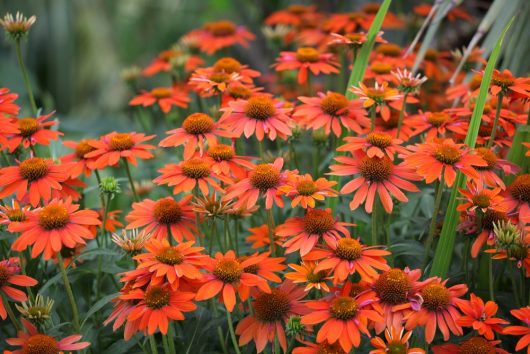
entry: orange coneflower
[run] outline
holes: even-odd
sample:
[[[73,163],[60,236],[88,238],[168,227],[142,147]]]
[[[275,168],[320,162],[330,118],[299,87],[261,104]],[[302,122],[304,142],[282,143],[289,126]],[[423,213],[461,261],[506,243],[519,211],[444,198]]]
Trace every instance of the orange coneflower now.
[[[319,264],[312,261],[302,261],[301,264],[289,264],[289,267],[295,271],[291,272],[285,274],[285,278],[291,280],[295,283],[305,284],[304,290],[307,292],[313,288],[327,292],[331,292],[326,281],[330,280],[329,271],[322,270],[318,272],[315,272],[315,267]]]
[[[18,94],[10,93],[10,90],[7,88],[0,88],[0,116],[15,116],[19,113],[20,109],[18,105],[13,102],[18,98]]]
[[[230,177],[234,177],[237,181],[246,177],[249,170],[255,169],[255,164],[250,161],[253,157],[245,156],[240,156],[235,154],[235,150],[233,146],[222,144],[217,144],[213,145],[209,145],[206,156],[212,160],[211,167],[214,173]]]
[[[132,207],[133,209],[125,218],[128,223],[126,229],[131,229],[144,228],[144,232],[159,240],[166,240],[169,232],[173,238],[179,242],[185,240],[195,240],[196,227],[192,205],[189,203],[193,195],[188,195],[177,201],[171,197],[167,197],[154,201],[150,199],[146,199],[141,202],[133,203]]]
[[[337,151],[346,151],[352,153],[359,150],[364,151],[369,158],[375,157],[382,158],[386,156],[392,160],[394,160],[394,156],[398,153],[405,154],[408,152],[406,148],[400,145],[404,142],[399,139],[393,138],[393,136],[384,132],[375,131],[366,135],[366,137],[351,137],[349,136],[344,138],[345,144],[337,148]]]
[[[277,71],[294,70],[298,70],[298,84],[305,84],[308,79],[309,71],[314,75],[319,75],[321,72],[325,74],[334,74],[339,73],[339,64],[335,59],[333,54],[329,53],[320,53],[317,49],[310,47],[301,47],[295,52],[283,51],[285,52],[280,52],[280,57],[276,59],[276,63],[271,66]]]
[[[500,212],[508,212],[508,207],[504,197],[501,194],[501,188],[496,188],[491,190],[483,188],[482,186],[467,182],[467,189],[459,189],[459,191],[464,197],[465,202],[457,206],[457,210],[462,212],[467,211],[473,212],[479,209],[482,213],[486,213],[488,210]]]
[[[86,244],[85,239],[93,239],[94,237],[88,226],[101,224],[95,211],[89,210],[79,210],[79,205],[73,204],[70,198],[65,200],[53,199],[46,205],[41,208],[27,212],[27,220],[20,222],[12,222],[7,229],[11,232],[21,232],[20,236],[16,239],[12,245],[12,250],[21,251],[25,250],[28,246],[33,245],[31,255],[34,258],[43,253],[45,260],[49,260],[54,254],[60,251],[63,247],[74,248],[79,244]]]
[[[491,94],[495,96],[501,93],[504,95],[509,95],[513,99],[530,99],[530,78],[524,77],[517,78],[513,76],[510,70],[506,69],[501,71],[494,69],[492,76],[489,91],[490,89]],[[480,74],[484,75],[483,70]]]
[[[247,229],[252,234],[244,239],[246,242],[251,244],[251,247],[254,249],[265,247],[270,248],[270,241],[269,228],[267,224],[263,224],[263,225]],[[272,232],[275,244],[279,246],[283,245],[283,238],[276,234],[276,227]]]
[[[457,171],[460,171],[470,178],[475,180],[480,178],[476,168],[479,167],[487,166],[487,162],[479,155],[464,144],[457,144],[451,139],[440,139],[408,147],[413,153],[404,156],[405,164],[415,168],[417,173],[423,177],[427,183],[431,183],[437,179],[444,182],[448,187],[452,186],[456,178]]]
[[[230,186],[224,199],[229,200],[238,198],[235,204],[236,207],[243,205],[250,207],[256,204],[260,195],[265,196],[265,205],[266,209],[271,209],[274,203],[282,208],[284,204],[282,197],[278,192],[280,187],[286,183],[287,177],[287,173],[281,170],[284,162],[282,158],[278,158],[271,164],[259,164],[251,171],[247,177],[237,183]]]
[[[319,92],[317,97],[297,97],[303,104],[297,107],[293,117],[298,120],[299,125],[315,130],[323,128],[327,136],[332,132],[339,138],[342,133],[342,127],[349,131],[353,131],[358,134],[362,133],[364,129],[361,125],[369,125],[369,120],[367,119],[359,101],[349,100],[343,95],[339,93],[328,91],[326,94]]]
[[[329,181],[324,178],[319,178],[313,181],[313,177],[309,174],[301,175],[294,173],[288,175],[287,184],[279,188],[279,191],[292,200],[291,205],[293,208],[299,205],[304,209],[311,208],[315,208],[316,201],[324,201],[326,197],[335,197],[339,194],[333,187],[337,182],[333,181]]]
[[[265,19],[265,24],[270,25],[280,25],[299,26],[305,15],[312,14],[316,10],[316,6],[312,5],[293,4],[284,9],[280,10],[274,12]]]
[[[304,306],[300,300],[304,298],[306,294],[303,288],[295,286],[291,281],[286,281],[278,287],[271,289],[271,292],[267,293],[262,292],[256,295],[252,303],[254,313],[246,317],[239,322],[236,328],[236,334],[240,336],[239,342],[239,346],[245,346],[250,340],[254,340],[257,353],[261,353],[265,348],[268,342],[274,342],[276,337],[285,353],[287,350],[287,342],[283,326],[288,321],[289,317],[302,315],[307,313],[308,309]]]
[[[347,353],[351,352],[352,347],[359,347],[361,340],[361,332],[370,338],[370,333],[368,329],[370,323],[379,322],[383,320],[378,310],[375,294],[372,291],[364,292],[354,297],[350,293],[352,284],[348,281],[340,290],[328,297],[315,301],[307,301],[306,306],[313,311],[303,316],[301,322],[305,325],[314,325],[323,322],[325,322],[319,330],[317,334],[316,340],[319,344],[325,341],[332,345],[338,341],[343,350]]]
[[[528,151],[526,151],[525,156],[530,157],[530,142],[527,143],[523,142],[522,145],[526,147]]]
[[[13,257],[11,258],[0,261],[0,294],[5,295],[15,301],[22,302],[27,300],[26,294],[22,291],[11,286],[13,285],[28,287],[36,285],[38,281],[28,276],[19,274],[21,270],[19,258]],[[7,312],[4,306],[3,300],[3,296],[0,296],[0,316],[4,321],[7,317]]]
[[[209,97],[221,94],[227,90],[227,88],[238,84],[242,81],[242,77],[236,72],[226,73],[228,72],[218,72],[208,68],[198,68],[193,72],[189,82],[190,87],[202,97]]]
[[[0,110],[0,151],[2,151],[9,146],[9,140],[12,136],[21,133],[14,119],[7,117]],[[1,92],[0,95],[0,109],[2,109],[1,104]]]
[[[381,60],[374,60],[368,67],[367,65],[365,76],[365,80],[369,82],[373,80],[374,81],[380,84],[387,82],[396,81],[394,76],[393,71],[396,67],[389,63]],[[408,97],[407,100],[408,103],[414,103],[415,99],[408,101],[413,97]]]
[[[173,105],[182,108],[187,108],[190,101],[190,99],[187,92],[177,87],[157,87],[148,91],[144,90],[138,95],[133,98],[129,101],[129,105],[134,106],[140,105],[144,107],[153,106],[151,105],[158,104],[163,113],[169,113]]]
[[[528,306],[518,309],[514,309],[510,311],[513,316],[523,322],[526,326],[511,326],[504,328],[503,333],[504,334],[519,336],[523,336],[518,340],[515,350],[519,351],[530,345],[530,307]]]
[[[30,210],[31,205],[26,205],[22,207],[20,206],[19,202],[13,199],[10,205],[0,205],[0,225],[8,225],[13,222],[19,222],[23,221],[27,219],[26,213]]]
[[[292,354],[321,354],[325,353],[342,354],[348,354],[341,346],[338,341],[332,344],[325,341],[318,343],[312,343],[304,341],[300,341],[307,346],[303,347],[297,347],[293,349]]]
[[[218,136],[228,138],[233,137],[233,134],[223,129],[219,122],[214,121],[210,116],[204,113],[193,113],[184,119],[180,128],[174,129],[166,132],[169,136],[162,140],[158,145],[162,147],[176,147],[184,144],[184,159],[190,159],[195,153],[198,146],[200,156],[202,157],[206,141],[209,146],[218,144]]]
[[[329,43],[328,41],[328,46],[335,45],[347,45],[354,48],[360,48],[367,40],[367,34],[361,31],[361,32],[341,34],[335,33],[331,33]],[[376,36],[375,41],[377,43],[387,43],[387,41],[382,38],[384,32],[380,31]]]
[[[410,348],[409,341],[413,331],[409,331],[405,333],[403,328],[398,328],[391,326],[385,330],[385,339],[380,337],[376,337],[370,340],[370,344],[376,349],[370,351],[369,354],[381,354],[394,353],[396,352],[404,354],[425,354],[424,350],[420,348]]]
[[[124,133],[112,132],[101,137],[100,140],[89,141],[89,144],[96,149],[83,155],[86,158],[94,158],[94,167],[101,169],[107,166],[113,166],[117,164],[122,157],[133,165],[137,165],[137,158],[144,159],[149,159],[154,156],[150,151],[156,147],[143,142],[153,139],[155,135],[146,136],[145,134],[133,132],[129,133]]]
[[[204,158],[195,157],[188,160],[184,160],[177,164],[168,164],[157,171],[162,174],[153,180],[158,185],[166,184],[171,187],[174,186],[173,193],[176,194],[187,191],[192,191],[197,185],[201,192],[205,196],[209,194],[209,186],[218,191],[223,192],[223,188],[214,180],[217,179],[227,183],[231,183],[231,178],[215,173],[212,169],[212,162]]]
[[[332,14],[329,18],[324,25],[324,29],[329,32],[344,33],[348,33],[356,31],[360,29],[368,30],[370,26],[370,22],[366,14],[359,12],[351,12],[347,13],[342,13]]]
[[[281,278],[274,272],[280,272],[284,270],[287,266],[283,262],[285,261],[285,257],[269,257],[271,252],[265,252],[260,254],[256,252],[257,253],[247,256],[240,256],[237,260],[241,263],[250,258],[257,258],[258,262],[243,269],[246,272],[257,275],[268,280],[272,282],[280,283],[282,282]]]
[[[504,194],[509,211],[517,211],[519,219],[524,223],[530,223],[530,174],[522,174],[517,176],[509,186]]]
[[[10,166],[0,169],[0,198],[4,198],[16,192],[16,199],[21,201],[28,196],[31,206],[36,207],[41,199],[45,202],[49,201],[52,197],[52,189],[58,190],[62,189],[62,185],[70,176],[70,164],[56,164],[51,160],[37,157],[33,157],[20,162],[17,166]]]
[[[198,41],[198,46],[200,51],[205,53],[211,55],[221,49],[229,47],[238,44],[244,47],[248,47],[248,42],[254,39],[256,37],[243,26],[239,26],[232,22],[227,20],[221,20],[219,21],[205,23],[203,27],[192,31],[185,35],[184,38],[192,37],[196,37]]]
[[[84,173],[84,175],[88,177],[95,168],[94,163],[94,158],[89,158],[85,157],[85,155],[96,150],[96,148],[90,143],[94,143],[97,140],[91,139],[83,139],[78,142],[72,141],[63,141],[62,144],[71,149],[75,150],[73,153],[65,155],[60,158],[61,162],[66,163],[72,163],[72,164],[69,170],[72,177],[77,177]]]
[[[374,87],[368,87],[361,82],[359,83],[359,87],[353,87],[349,89],[358,96],[361,101],[363,101],[363,107],[368,108],[374,106],[375,112],[379,112],[384,120],[390,120],[390,110],[388,106],[389,102],[396,101],[402,98],[402,96],[397,89],[388,87],[388,82],[385,81],[380,84],[376,82]]]
[[[398,165],[394,165],[393,161],[386,155],[381,158],[375,156],[371,157],[358,150],[353,153],[354,157],[339,156],[334,159],[342,165],[330,165],[332,175],[344,176],[359,175],[344,185],[341,190],[342,194],[355,192],[354,196],[349,205],[353,211],[361,204],[365,202],[365,208],[366,212],[371,213],[373,209],[376,192],[386,212],[391,214],[393,207],[393,203],[391,195],[400,201],[405,202],[409,200],[401,190],[405,190],[411,192],[418,192],[419,190],[414,184],[408,181],[416,181],[422,179],[410,168],[402,164]]]
[[[15,354],[44,353],[52,353],[63,354],[65,350],[68,352],[81,350],[90,346],[90,342],[79,342],[83,336],[79,335],[72,335],[60,340],[48,335],[39,332],[35,326],[25,319],[21,319],[21,322],[25,330],[18,331],[16,338],[9,338],[5,340],[9,345],[21,347],[21,348],[8,353]]]
[[[123,228],[124,225],[118,220],[119,216],[123,211],[119,210],[106,211],[105,221],[105,225],[102,225],[105,230],[110,233],[115,233],[117,228]],[[98,214],[98,218],[103,222],[105,210],[101,208],[95,210]],[[97,227],[93,225],[89,227],[91,231],[94,235],[97,235]]]
[[[359,240],[348,237],[345,237],[319,248],[316,248],[304,256],[304,260],[320,261],[313,271],[317,272],[329,269],[333,274],[333,283],[337,284],[347,279],[349,275],[356,273],[360,275],[361,279],[367,281],[372,281],[379,275],[375,269],[385,271],[391,269],[383,257],[392,254],[388,251],[381,249],[382,246],[368,246],[361,244]]]
[[[52,113],[34,118],[28,117],[15,119],[15,122],[20,132],[11,136],[7,144],[9,152],[13,152],[21,143],[23,148],[27,149],[35,145],[49,145],[51,140],[57,140],[63,133],[56,130],[48,129],[58,123],[55,121],[46,121],[56,112],[50,112]]]
[[[254,134],[260,142],[266,136],[271,140],[275,140],[277,136],[285,140],[291,133],[291,129],[289,125],[290,119],[288,115],[292,108],[285,107],[283,102],[275,100],[268,94],[258,94],[246,100],[240,100],[230,101],[227,107],[221,109],[223,114],[219,121],[221,124],[225,125],[239,138],[243,133],[247,139]]]
[[[407,330],[415,329],[418,325],[425,327],[425,339],[428,344],[433,341],[437,328],[441,331],[445,341],[449,340],[451,333],[458,336],[463,335],[462,328],[455,322],[461,315],[457,308],[458,301],[463,301],[459,298],[464,295],[468,289],[466,285],[462,284],[458,284],[451,287],[446,287],[447,280],[442,281],[440,278],[435,278],[427,285],[420,290],[419,294],[422,300],[419,311],[411,312],[407,317],[405,326]]]
[[[513,163],[505,159],[501,159],[491,148],[483,147],[479,147],[474,150],[488,164],[485,166],[478,166],[476,169],[480,177],[474,181],[478,184],[484,184],[490,187],[500,187],[504,190],[506,187],[500,175],[502,172],[506,175],[515,174],[520,170],[520,167]]]
[[[455,126],[461,126],[463,123],[460,117],[454,114],[450,114],[445,111],[438,112],[426,112],[415,115],[408,118],[409,122],[414,125],[418,132],[425,133],[425,141],[431,141],[437,138],[447,137],[447,133],[453,130]]]
[[[510,323],[503,319],[494,317],[498,310],[498,305],[493,301],[487,301],[486,303],[479,297],[472,293],[469,300],[460,301],[457,305],[464,315],[456,320],[457,324],[464,327],[471,327],[478,332],[478,334],[489,340],[495,340],[495,332],[502,334],[504,329],[501,325]]]
[[[335,244],[342,236],[349,237],[350,234],[346,226],[353,226],[353,224],[339,221],[332,214],[331,209],[308,209],[303,217],[293,217],[286,220],[284,224],[276,226],[276,234],[281,237],[290,237],[282,246],[286,248],[285,253],[288,254],[299,250],[302,257],[309,253],[321,239],[330,244]]]
[[[257,264],[261,258],[248,258],[242,262],[238,261],[234,252],[230,250],[224,255],[219,252],[215,254],[215,258],[206,258],[203,268],[210,272],[203,277],[205,283],[197,290],[196,300],[200,301],[209,299],[222,292],[222,299],[228,311],[232,312],[236,303],[236,292],[238,293],[241,300],[246,302],[251,288],[256,287],[267,293],[271,292],[269,285],[265,279],[248,271],[250,267]]]
[[[431,347],[434,354],[459,354],[476,353],[501,354],[508,354],[510,353],[501,348],[497,347],[497,345],[502,343],[502,340],[490,341],[481,337],[475,336],[463,341],[458,344],[444,344]]]
[[[170,319],[171,320],[185,320],[183,312],[189,312],[194,311],[197,307],[192,301],[195,295],[193,292],[186,292],[176,291],[165,285],[151,285],[146,290],[138,289],[131,290],[128,294],[121,295],[121,299],[130,300],[140,300],[129,313],[127,317],[127,321],[136,321],[134,331],[143,331],[149,335],[154,334],[158,328],[162,334],[167,334]]]

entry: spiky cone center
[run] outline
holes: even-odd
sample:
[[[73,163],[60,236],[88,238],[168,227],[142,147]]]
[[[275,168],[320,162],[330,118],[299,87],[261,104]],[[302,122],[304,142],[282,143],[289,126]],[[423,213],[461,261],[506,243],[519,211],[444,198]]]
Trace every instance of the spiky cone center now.
[[[487,340],[481,337],[473,337],[465,341],[460,344],[459,353],[462,354],[495,354],[496,350],[494,346]]]
[[[361,258],[363,249],[359,241],[354,239],[348,238],[343,238],[338,240],[337,245],[335,252],[336,256],[342,259],[349,261],[353,261]]]
[[[162,224],[170,225],[173,224],[177,224],[182,218],[182,209],[179,203],[172,199],[163,199],[156,202],[156,203],[153,209],[153,214],[156,220]]]
[[[235,260],[223,259],[218,261],[213,272],[214,275],[220,280],[225,283],[233,283],[238,281],[243,271],[239,262]]]
[[[429,115],[428,114],[427,120],[431,125],[435,127],[439,127],[449,120],[450,117],[448,113],[442,112],[434,112]]]
[[[508,222],[509,220],[507,214],[503,212],[489,209],[484,213],[482,220],[482,227],[487,230],[494,230],[494,225],[501,221]]]
[[[404,303],[407,301],[408,295],[412,288],[412,284],[407,275],[403,270],[396,268],[383,272],[375,282],[373,288],[381,302],[392,305],[396,305]]]
[[[385,43],[387,44],[382,44],[377,47],[376,50],[377,53],[385,55],[385,56],[396,57],[400,56],[402,51],[401,47],[395,44]]]
[[[428,48],[425,54],[425,60],[433,62],[437,61],[439,55],[437,51],[433,49],[430,48],[429,50]]]
[[[208,177],[211,173],[210,166],[206,162],[199,158],[193,158],[182,162],[181,168],[184,175],[189,178],[196,179],[200,179]]]
[[[237,85],[228,88],[227,92],[229,96],[235,99],[247,99],[251,97],[252,95],[252,90],[245,86],[241,85]]]
[[[44,158],[34,157],[29,159],[22,161],[19,166],[19,170],[22,177],[30,182],[38,180],[46,176],[49,171],[49,167],[47,162]]]
[[[474,205],[480,208],[486,208],[490,206],[491,204],[491,199],[488,195],[483,192],[481,192],[478,194],[473,196],[472,199],[473,205]]]
[[[343,111],[344,109],[348,107],[349,103],[348,99],[343,95],[339,93],[330,92],[323,98],[320,103],[320,107],[323,112],[332,116],[337,116],[339,111]]]
[[[274,322],[283,320],[287,315],[291,307],[291,305],[287,293],[279,289],[272,289],[270,294],[262,293],[258,295],[253,304],[253,306],[255,313],[257,319],[264,322]]]
[[[318,347],[316,354],[347,354],[342,348],[338,340],[335,343],[331,344],[324,342],[319,344]]]
[[[478,74],[475,74],[469,82],[469,87],[471,91],[474,91],[479,88],[482,82],[482,76]]]
[[[476,153],[487,163],[487,166],[478,166],[477,169],[484,170],[489,170],[494,169],[498,161],[498,157],[497,156],[491,149],[484,147],[480,147],[475,149]]]
[[[84,159],[86,154],[87,154],[95,150],[96,150],[96,148],[90,145],[87,140],[81,140],[77,145],[75,151],[76,156],[80,159]]]
[[[158,99],[168,98],[172,96],[172,91],[170,88],[162,87],[157,87],[159,88],[155,88],[150,91],[151,95]]]
[[[321,282],[325,279],[327,275],[326,271],[322,271],[324,270],[315,273],[313,269],[310,269],[306,274],[307,279],[308,283],[316,284]]]
[[[131,149],[134,145],[134,141],[132,136],[130,134],[126,133],[118,133],[116,134],[110,138],[109,144],[109,148],[113,151],[123,151]]]
[[[374,73],[379,74],[389,74],[392,70],[393,69],[391,65],[387,63],[383,62],[374,62],[370,67],[370,68]]]
[[[266,191],[271,188],[278,186],[280,179],[280,172],[273,166],[269,164],[261,164],[256,166],[250,177],[250,181],[253,186],[261,191]]]
[[[224,72],[212,72],[208,79],[216,83],[223,83],[230,79],[230,75]]]
[[[392,138],[393,137],[388,134],[380,132],[372,132],[367,135],[367,141],[372,145],[377,147],[381,149],[384,149],[388,147],[392,144]]]
[[[276,108],[274,105],[273,101],[270,97],[263,95],[258,95],[248,99],[245,108],[245,113],[247,117],[257,120],[261,121],[265,121],[271,117],[276,113]]]
[[[308,180],[304,180],[297,183],[296,188],[299,195],[306,196],[310,196],[317,192],[319,190],[318,189],[314,181]]]
[[[319,209],[309,209],[305,215],[303,219],[303,223],[304,229],[308,234],[314,234],[321,235],[330,231],[334,228],[335,220],[332,215],[330,211]]]
[[[492,75],[491,82],[494,85],[502,87],[505,91],[508,87],[514,85],[515,81],[514,77],[508,73],[494,71]]]
[[[314,48],[310,47],[301,47],[303,48],[298,48],[296,54],[296,59],[301,62],[316,62],[319,60],[320,56],[319,52]]]
[[[215,62],[213,67],[214,71],[219,72],[224,72],[229,74],[234,73],[239,73],[241,69],[241,63],[235,59],[230,57],[224,57]]]
[[[407,345],[397,340],[393,340],[389,342],[388,341],[387,346],[386,353],[391,354],[407,354],[408,350]]]
[[[357,315],[359,308],[357,301],[353,297],[345,296],[340,296],[332,300],[330,306],[330,312],[333,317],[337,319],[346,321],[352,319]]]
[[[49,318],[49,309],[45,307],[34,306],[29,308],[28,309],[24,315],[26,317],[32,320],[33,321],[43,321]]]
[[[441,145],[436,148],[434,155],[435,159],[442,163],[450,165],[454,165],[456,163],[461,159],[462,155],[460,151],[455,147],[448,145]]]
[[[25,138],[29,138],[30,137],[39,130],[39,124],[36,118],[22,118],[17,120],[17,124],[21,135]]]
[[[517,176],[515,180],[510,184],[509,189],[510,193],[513,198],[519,200],[523,202],[530,203],[530,174],[522,174],[524,175]]]
[[[423,299],[423,304],[421,305],[428,310],[434,312],[446,309],[450,305],[451,297],[449,290],[445,286],[441,284],[430,284],[421,290],[421,295]]]
[[[208,153],[207,151],[208,156],[217,161],[230,161],[234,156],[234,151],[232,147],[228,145],[222,144],[218,144],[209,148]]]
[[[64,206],[56,204],[52,204],[46,206],[41,209],[38,215],[39,225],[46,230],[60,229],[67,225],[70,219],[68,211]]]
[[[345,37],[352,42],[357,43],[363,41],[364,37],[363,34],[359,33],[349,33],[351,34],[346,34]]]
[[[350,291],[348,296],[355,297],[367,289],[359,283],[353,283],[352,282]]]
[[[0,288],[1,288],[8,283],[8,279],[10,278],[11,274],[9,271],[5,266],[1,265],[0,266]]]
[[[528,253],[528,250],[527,246],[522,244],[516,243],[517,244],[510,245],[508,249],[508,256],[515,259],[519,261],[523,261],[527,257]]]
[[[359,163],[359,167],[360,173],[364,178],[370,182],[380,182],[388,180],[392,173],[393,167],[392,161],[386,155],[382,158],[364,156]]]
[[[379,105],[383,103],[386,95],[387,91],[384,87],[374,88],[376,87],[368,87],[365,92],[365,95],[369,98],[373,100]]]
[[[169,265],[175,265],[180,264],[184,261],[184,257],[181,252],[174,247],[167,247],[158,252],[158,254],[154,257],[160,262]]]
[[[26,215],[22,209],[17,208],[15,209],[10,209],[6,211],[6,216],[8,217],[9,221],[16,222],[20,222],[26,220]]]
[[[286,10],[288,12],[294,15],[301,15],[309,11],[307,6],[295,4],[293,5],[289,5]]]
[[[380,7],[380,4],[376,3],[368,3],[364,5],[362,9],[364,13],[369,14],[375,14],[379,11]]]
[[[170,292],[167,288],[160,286],[153,286],[147,290],[144,295],[144,301],[147,306],[152,309],[160,309],[164,307],[169,305],[170,299]]]
[[[220,21],[218,21],[209,23],[205,25],[205,29],[213,35],[217,37],[229,36],[230,35],[234,34],[236,31],[236,26],[233,22],[224,20]]]
[[[190,115],[183,121],[182,126],[185,131],[190,134],[196,135],[205,134],[211,132],[214,126],[214,121],[209,115],[202,113],[194,113]]]
[[[58,342],[54,338],[47,335],[41,334],[36,334],[26,339],[26,340],[22,348],[22,354],[59,354],[59,349]]]
[[[352,21],[359,21],[364,19],[365,17],[366,16],[362,13],[360,12],[352,12],[348,13],[348,19]]]

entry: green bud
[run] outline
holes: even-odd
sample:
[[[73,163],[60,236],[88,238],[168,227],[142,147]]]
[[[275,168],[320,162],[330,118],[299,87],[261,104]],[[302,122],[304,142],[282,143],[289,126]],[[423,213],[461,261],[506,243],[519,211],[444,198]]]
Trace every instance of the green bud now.
[[[299,316],[291,316],[288,320],[287,326],[286,327],[286,331],[289,336],[294,337],[300,335],[304,329],[304,325],[301,322],[301,317]]]
[[[102,178],[100,185],[99,185],[101,193],[109,195],[111,199],[117,194],[121,193],[121,191],[118,180],[114,177],[111,176]]]

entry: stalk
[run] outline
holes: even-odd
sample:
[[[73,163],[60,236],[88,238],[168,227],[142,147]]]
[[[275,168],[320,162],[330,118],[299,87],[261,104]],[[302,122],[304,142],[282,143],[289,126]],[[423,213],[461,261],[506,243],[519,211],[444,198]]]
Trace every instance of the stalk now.
[[[7,297],[3,294],[1,294],[1,296],[4,305],[8,314],[8,316],[16,329],[20,331],[21,327],[8,301]]]
[[[377,107],[376,104],[374,104],[371,109],[370,113],[371,119],[371,127],[370,131],[373,132],[374,132],[375,128],[375,124],[376,108]]]
[[[74,328],[78,334],[80,331],[80,324],[79,319],[78,308],[71,286],[71,284],[68,278],[61,253],[59,251],[57,254],[58,262],[68,298],[69,300],[72,312]]]
[[[488,260],[488,266],[489,286],[489,291],[490,299],[491,301],[495,301],[494,291],[494,287],[493,270],[492,257],[490,256]]]
[[[20,39],[17,39],[15,42],[16,53],[18,62],[24,81],[32,109],[33,114],[37,117],[38,109],[34,97],[31,85],[27,71],[22,57],[22,53],[21,48]]]
[[[139,198],[134,185],[130,169],[127,159],[123,158],[123,160],[126,172],[128,177],[132,192],[133,192],[134,199],[137,203],[139,200]]]
[[[489,148],[493,145],[496,133],[498,127],[498,123],[502,106],[502,103],[504,95],[503,95],[502,91],[498,93],[497,105],[496,110],[494,121],[491,134],[487,144],[488,149]]]
[[[428,262],[431,249],[437,224],[437,217],[439,212],[444,186],[443,187],[444,182],[443,175],[444,171],[442,168],[441,175],[442,175],[441,179],[437,184],[435,191],[435,201],[432,219],[430,224],[429,231],[426,241],[425,245],[425,249],[423,265],[424,270]]]
[[[152,353],[153,354],[158,354],[157,344],[155,339],[154,335],[150,335],[152,336],[149,336],[149,340],[150,346]]]
[[[239,348],[235,334],[233,326],[233,324],[230,312],[227,309],[226,314],[226,316],[230,334],[234,349],[236,353],[237,354],[241,354]]]

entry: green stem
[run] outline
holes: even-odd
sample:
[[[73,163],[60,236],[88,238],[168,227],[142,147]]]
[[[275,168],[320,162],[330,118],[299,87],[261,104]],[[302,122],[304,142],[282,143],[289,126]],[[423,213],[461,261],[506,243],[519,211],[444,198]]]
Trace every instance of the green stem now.
[[[96,169],[94,170],[98,185],[98,187],[97,189],[100,196],[100,198],[103,211],[104,210],[106,209],[106,206],[103,194],[100,191],[101,182],[101,178],[98,170]]]
[[[162,334],[162,341],[164,352],[166,354],[170,354],[168,342],[168,340],[167,336]]]
[[[489,286],[489,291],[490,299],[491,301],[495,301],[494,291],[493,266],[492,257],[490,256],[488,260],[488,266]]]
[[[71,284],[68,278],[64,264],[62,256],[60,252],[57,253],[58,262],[68,298],[69,300],[72,312],[74,328],[78,334],[80,331],[80,326],[78,310],[77,304],[72,290]]]
[[[236,254],[240,255],[239,254],[239,223],[237,215],[235,218],[234,216],[234,239]]]
[[[241,354],[239,348],[235,334],[233,326],[233,324],[230,312],[227,309],[226,314],[226,316],[230,334],[234,349],[236,353],[237,354]]]
[[[15,40],[16,53],[17,57],[19,66],[22,74],[32,109],[34,115],[37,116],[38,110],[34,97],[31,85],[27,71],[22,56],[21,46],[20,43],[20,39]]]
[[[5,307],[8,314],[8,316],[16,329],[20,331],[21,327],[15,315],[7,298],[8,297],[3,294],[0,294],[3,300],[3,303]]]
[[[319,175],[319,151],[318,146],[314,145],[313,144],[312,155],[313,175],[314,178],[316,179]]]
[[[497,105],[496,110],[494,121],[491,133],[490,138],[488,141],[486,146],[489,148],[493,145],[497,130],[498,124],[499,119],[502,106],[502,103],[504,95],[503,95],[502,91],[498,93]]]
[[[152,336],[149,336],[149,341],[152,354],[158,354],[157,344],[155,339],[154,335],[150,335]]]
[[[174,337],[173,323],[169,323],[167,336],[169,347],[170,353],[172,354],[176,354],[175,344],[174,341],[173,337]],[[200,322],[200,320],[201,316],[200,315],[198,322]]]
[[[272,207],[271,209],[267,209],[267,219],[269,238],[270,242],[271,256],[275,256],[275,247],[274,231],[273,233],[274,227],[274,217],[272,211]]]
[[[371,228],[372,226],[371,233],[371,242],[372,246],[374,246],[378,244],[378,229],[377,225],[378,209],[379,205],[378,201],[378,197],[376,194],[374,202],[371,217]]]
[[[126,158],[123,158],[123,160],[125,168],[129,181],[134,198],[134,199],[137,203],[139,200],[138,193],[137,195],[136,189],[134,185],[130,169],[128,162]]]
[[[404,115],[406,111],[406,102],[408,94],[409,93],[405,93],[403,97],[403,102],[399,116],[397,128],[397,134],[396,138],[399,139],[403,121]]]
[[[370,111],[371,121],[371,127],[370,131],[373,132],[375,129],[376,110],[376,104],[374,104],[371,109]]]
[[[424,259],[423,264],[423,269],[424,271],[428,262],[437,225],[437,218],[439,211],[442,197],[444,188],[443,168],[441,174],[442,175],[441,180],[437,184],[435,190],[435,201],[433,213],[425,245]]]

